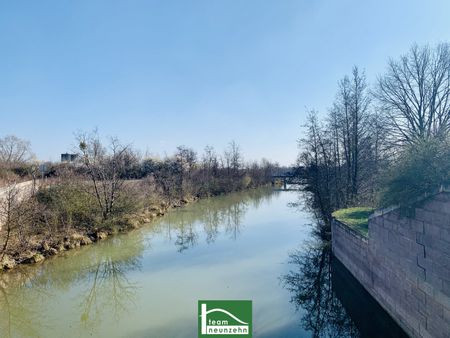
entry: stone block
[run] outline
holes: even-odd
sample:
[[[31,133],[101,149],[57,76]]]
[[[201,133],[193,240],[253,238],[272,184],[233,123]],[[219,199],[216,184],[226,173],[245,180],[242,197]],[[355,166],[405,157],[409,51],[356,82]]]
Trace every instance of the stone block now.
[[[417,221],[421,221],[429,223],[431,223],[433,218],[433,212],[431,211],[420,208],[417,208],[415,214],[415,218]]]
[[[423,233],[424,231],[424,223],[425,222],[414,219],[410,219],[411,229],[416,232]]]
[[[407,323],[409,327],[412,327],[415,331],[419,331],[419,323],[411,314],[411,312],[409,308],[408,307],[400,306],[396,306],[396,311],[399,316]]]
[[[442,228],[449,228],[450,226],[450,214],[436,213],[434,214],[433,215],[432,224],[433,224]]]
[[[400,226],[398,228],[398,232],[401,236],[406,238],[415,240],[416,238],[416,234],[417,232],[410,227]]]
[[[441,292],[440,290],[434,290],[434,297],[439,303],[443,308],[450,308],[450,297],[449,297]]]
[[[450,228],[447,229],[447,228],[442,227],[441,230],[441,239],[446,242],[450,245]]]
[[[416,243],[423,245],[424,245],[424,235],[425,237],[424,233],[416,233]]]
[[[446,323],[442,318],[434,316],[429,316],[427,319],[427,330],[433,337],[440,338],[447,338],[450,331],[450,323]]]
[[[424,245],[416,243],[414,246],[415,247],[415,251],[416,255],[422,257],[426,257],[426,250]]]
[[[420,325],[419,328],[419,333],[420,335],[416,337],[427,338],[434,338],[427,330],[427,326],[425,325]]]
[[[446,322],[450,323],[450,309],[444,308],[443,309],[443,318]]]
[[[398,223],[396,218],[391,217],[389,218],[385,218],[383,223],[383,227],[388,230],[395,230],[396,227]]]
[[[449,280],[445,280],[441,279],[441,289],[442,293],[448,297],[450,297],[450,282]]]
[[[450,202],[450,193],[446,192],[442,192],[434,196],[434,199],[438,201],[445,202]]]
[[[443,281],[441,277],[430,269],[426,270],[426,280],[431,286],[437,290],[442,290],[443,285]]]
[[[450,246],[448,243],[441,239],[433,239],[435,240],[430,243],[430,247],[434,248],[444,254],[449,255],[450,255]]]
[[[430,211],[434,213],[434,215],[439,214],[443,214],[449,216],[450,216],[450,201],[442,201],[438,199],[434,198],[434,199],[426,203],[424,207],[423,208],[428,211]]]
[[[426,258],[422,256],[416,256],[416,262],[418,266],[425,269],[426,270],[432,270],[432,266],[433,262],[428,258]]]
[[[373,229],[374,228],[378,228],[383,227],[384,219],[382,216],[377,216],[379,217],[374,217],[369,219],[369,227]]]
[[[425,250],[426,256],[438,265],[440,269],[446,270],[450,270],[450,255],[449,255],[428,246]]]
[[[426,310],[429,318],[433,318],[434,317],[438,318],[443,318],[444,314],[444,308],[442,304],[437,302],[433,297],[428,297],[427,295]]]
[[[439,238],[441,235],[441,227],[439,226],[434,225],[433,223],[425,222],[424,223],[424,232],[427,236],[428,235]]]

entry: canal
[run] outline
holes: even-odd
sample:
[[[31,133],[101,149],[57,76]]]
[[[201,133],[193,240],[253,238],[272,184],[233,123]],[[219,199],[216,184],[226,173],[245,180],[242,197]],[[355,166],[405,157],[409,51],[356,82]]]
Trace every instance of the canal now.
[[[141,338],[145,337],[168,338],[197,337],[197,300],[202,299],[249,299],[253,301],[253,336],[262,338],[319,337],[403,337],[402,331],[339,263],[332,259],[329,244],[317,237],[315,218],[300,205],[293,207],[292,203],[298,201],[298,191],[275,191],[265,188],[207,199],[170,212],[155,222],[127,234],[121,234],[94,245],[70,251],[36,266],[21,267],[14,271],[0,274],[0,337],[124,337]]]

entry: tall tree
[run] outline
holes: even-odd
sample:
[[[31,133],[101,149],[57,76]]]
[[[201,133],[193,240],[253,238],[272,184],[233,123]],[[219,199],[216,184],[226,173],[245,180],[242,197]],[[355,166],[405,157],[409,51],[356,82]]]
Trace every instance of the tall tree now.
[[[360,164],[361,152],[366,150],[362,148],[363,139],[367,134],[367,125],[368,109],[370,101],[370,98],[368,94],[366,80],[364,72],[360,72],[358,68],[355,66],[352,71],[351,88],[351,110],[352,132],[352,145],[351,149],[352,153],[352,178],[351,182],[352,188],[352,195],[353,197],[357,195],[360,182]]]
[[[375,112],[371,108],[371,102],[364,73],[354,66],[351,76],[345,76],[338,84],[338,91],[333,105],[324,120],[319,120],[318,113],[314,111],[308,112],[306,136],[299,141],[302,148],[298,164],[305,167],[307,182],[307,189],[313,193],[312,205],[320,210],[326,217],[330,217],[332,211],[337,208],[364,203],[370,203],[374,200],[373,177],[376,173],[375,167],[378,163],[378,159],[383,140],[380,126],[377,121]]]
[[[239,171],[238,170],[242,167],[243,162],[243,158],[240,147],[234,140],[230,142],[229,146],[228,151],[230,155],[230,164],[235,174]]]
[[[402,56],[397,60],[389,60],[387,73],[379,77],[375,95],[380,105],[389,117],[393,127],[395,141],[402,144],[415,142],[419,139],[424,139],[435,136],[447,135],[450,130],[450,44],[442,43],[433,48],[426,46],[421,47],[414,45],[407,54]]]
[[[328,127],[334,138],[334,155],[337,168],[345,167],[346,176],[345,191],[346,199],[350,200],[356,197],[361,184],[361,159],[368,148],[368,144],[366,140],[370,133],[368,121],[370,116],[369,106],[370,104],[370,97],[368,91],[364,72],[362,72],[355,66],[352,71],[351,77],[345,76],[339,83],[339,87],[335,102],[329,114],[328,123]],[[343,161],[341,165],[340,156],[341,151],[343,154]]]

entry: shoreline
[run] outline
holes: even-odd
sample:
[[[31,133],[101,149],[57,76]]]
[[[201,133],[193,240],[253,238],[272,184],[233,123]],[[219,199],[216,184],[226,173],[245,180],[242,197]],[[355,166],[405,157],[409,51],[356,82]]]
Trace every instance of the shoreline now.
[[[94,244],[107,238],[121,233],[125,233],[139,228],[163,216],[171,210],[183,207],[187,205],[201,200],[241,191],[257,189],[267,185],[231,192],[224,194],[215,195],[204,197],[183,197],[171,202],[161,201],[158,205],[153,205],[137,213],[125,215],[119,220],[114,220],[118,223],[106,224],[104,226],[87,229],[70,229],[51,238],[45,235],[36,235],[29,241],[33,243],[31,249],[20,252],[13,256],[5,254],[3,260],[0,261],[0,274],[9,272],[19,266],[26,265],[32,265],[40,263],[49,258],[58,256],[62,252],[64,252],[84,246]]]
[[[51,257],[57,256],[62,252],[68,251],[79,247],[93,244],[120,233],[125,233],[143,226],[163,216],[170,210],[183,207],[188,204],[192,203],[205,198],[193,197],[185,197],[176,200],[171,203],[161,201],[158,205],[154,205],[137,213],[126,215],[116,223],[88,229],[70,229],[57,235],[52,238],[48,238],[48,236],[36,235],[29,241],[33,243],[32,248],[13,256],[5,254],[2,261],[0,261],[0,274],[8,272],[21,265],[30,265],[39,263]]]

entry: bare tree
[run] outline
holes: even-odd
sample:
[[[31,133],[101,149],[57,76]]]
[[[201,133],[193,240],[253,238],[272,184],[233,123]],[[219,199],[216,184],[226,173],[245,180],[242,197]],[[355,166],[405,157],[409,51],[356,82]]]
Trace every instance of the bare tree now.
[[[98,134],[95,132],[89,135],[81,133],[78,137],[79,150],[81,151],[81,161],[85,168],[88,177],[91,183],[89,190],[96,200],[101,211],[103,220],[108,219],[112,214],[114,210],[116,202],[123,190],[124,180],[124,174],[131,150],[129,146],[122,145],[115,137],[110,140],[109,149],[106,149],[101,143]]]
[[[221,164],[222,168],[226,169],[227,175],[230,176],[231,170],[231,153],[227,148],[224,152],[222,157],[221,158]]]
[[[229,159],[229,164],[235,175],[242,166],[243,162],[243,157],[239,146],[234,140],[230,142],[230,143],[227,151]]]
[[[333,164],[331,159],[332,157],[330,151],[333,147],[329,137],[330,133],[327,132],[318,117],[318,112],[314,110],[309,110],[307,117],[307,122],[305,126],[306,130],[305,137],[299,140],[299,145],[301,149],[298,160],[299,166],[304,166],[306,169],[305,175],[308,183],[306,190],[312,193],[311,207],[318,209],[324,215],[330,217],[333,210],[332,204],[329,200],[333,197],[331,190],[334,185],[332,181],[332,168]]]
[[[0,164],[1,164],[9,168],[15,164],[21,164],[28,161],[32,159],[33,155],[31,151],[31,147],[29,142],[12,135],[8,135],[3,138],[0,138]]]
[[[341,176],[341,170],[345,171],[346,179],[345,186],[347,200],[354,199],[358,193],[361,183],[362,158],[367,157],[366,153],[371,145],[368,141],[370,132],[369,128],[370,112],[369,108],[370,102],[370,98],[367,89],[365,74],[355,66],[352,71],[352,77],[346,76],[339,82],[339,89],[334,103],[329,113],[327,127],[332,137],[332,143],[333,147],[332,154],[333,160],[335,164],[336,175]],[[340,189],[337,185],[335,189]]]
[[[336,98],[332,107],[323,121],[319,120],[318,114],[315,110],[308,112],[305,137],[300,140],[301,151],[299,159],[299,167],[306,168],[300,172],[305,173],[307,183],[306,190],[312,192],[311,204],[313,208],[321,210],[322,214],[329,217],[332,211],[345,206],[372,203],[375,195],[374,184],[385,142],[383,124],[379,117],[372,109],[364,73],[354,66],[351,76],[346,76],[340,81]]]
[[[366,150],[362,148],[363,139],[366,135],[367,129],[368,108],[370,103],[370,99],[367,90],[367,86],[364,72],[361,73],[355,65],[352,72],[351,87],[351,111],[352,133],[352,145],[351,149],[352,153],[352,192],[352,197],[357,195],[360,183],[360,166],[361,152]]]
[[[389,60],[387,73],[379,78],[375,95],[381,107],[390,118],[393,128],[395,141],[402,143],[412,143],[419,139],[424,139],[434,136],[447,135],[450,130],[450,44],[442,43],[433,48],[426,46],[421,47],[414,45],[406,55],[401,56],[399,60]]]
[[[209,173],[216,173],[218,168],[219,163],[218,160],[217,155],[213,147],[211,146],[206,146],[204,150],[204,153],[202,157],[202,165],[205,170]]]
[[[2,261],[6,253],[11,240],[13,239],[21,245],[25,245],[27,241],[25,231],[26,225],[30,223],[33,219],[33,200],[30,198],[35,194],[34,185],[28,184],[18,184],[14,182],[11,182],[0,194],[0,239],[2,243],[0,247],[0,261]]]
[[[2,261],[6,253],[13,229],[17,226],[18,212],[18,199],[19,191],[14,187],[8,187],[1,197],[0,204],[0,232],[4,224],[5,232],[2,245],[0,249],[1,256],[0,257],[0,261]]]

